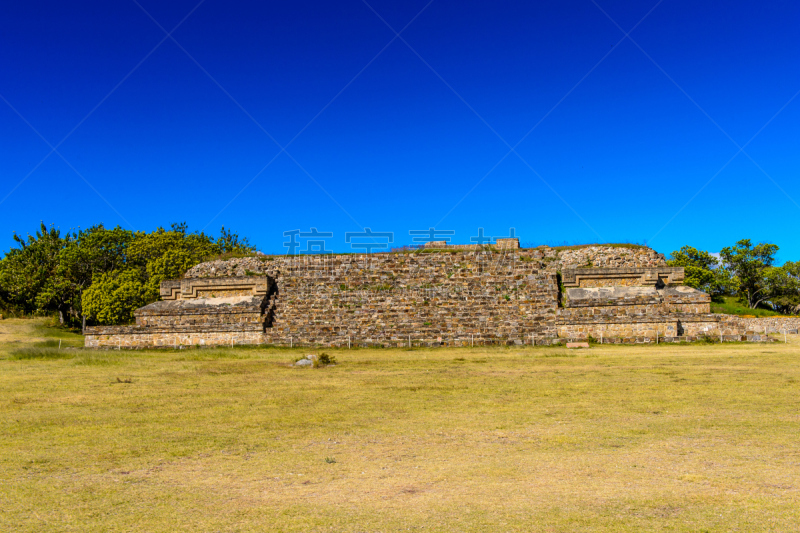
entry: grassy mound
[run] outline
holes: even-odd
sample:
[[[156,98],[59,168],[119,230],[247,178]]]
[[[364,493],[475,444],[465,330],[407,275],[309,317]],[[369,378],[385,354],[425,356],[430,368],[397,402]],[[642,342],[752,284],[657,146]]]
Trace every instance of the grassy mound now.
[[[717,313],[741,316],[762,317],[779,316],[783,315],[765,307],[763,308],[751,309],[747,307],[747,304],[741,301],[735,296],[725,296],[716,301],[711,303],[711,313]]]

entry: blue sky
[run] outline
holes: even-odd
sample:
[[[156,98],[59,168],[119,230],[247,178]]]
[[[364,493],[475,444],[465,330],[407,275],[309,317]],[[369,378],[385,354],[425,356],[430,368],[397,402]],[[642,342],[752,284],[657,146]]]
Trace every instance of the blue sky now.
[[[481,226],[488,235],[503,236],[513,227],[523,243],[643,241],[665,254],[685,244],[715,251],[742,238],[778,243],[782,260],[800,260],[797,220],[800,213],[800,72],[799,5],[794,2],[725,2],[578,0],[539,2],[416,1],[262,2],[179,1],[31,2],[6,3],[0,26],[0,224],[0,248],[10,248],[12,232],[33,232],[41,220],[67,229],[99,223],[146,230],[179,221],[216,234],[222,224],[246,235],[266,252],[283,253],[284,231],[296,229],[333,232],[326,247],[346,252],[345,232],[395,232],[395,244],[410,243],[409,230],[433,227],[455,231],[454,242],[468,242]]]

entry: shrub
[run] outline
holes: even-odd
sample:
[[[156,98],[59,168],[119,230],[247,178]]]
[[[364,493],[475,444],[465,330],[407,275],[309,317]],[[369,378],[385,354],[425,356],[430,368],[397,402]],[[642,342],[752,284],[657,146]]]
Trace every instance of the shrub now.
[[[313,361],[313,366],[316,368],[323,366],[335,365],[336,361],[335,356],[331,356],[325,353],[320,353]]]

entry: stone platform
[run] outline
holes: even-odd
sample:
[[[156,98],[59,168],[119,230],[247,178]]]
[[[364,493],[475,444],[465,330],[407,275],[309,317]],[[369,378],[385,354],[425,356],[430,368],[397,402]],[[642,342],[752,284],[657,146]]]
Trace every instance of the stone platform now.
[[[273,281],[267,276],[245,276],[221,278],[170,280],[161,283],[160,290],[162,300],[137,309],[134,313],[136,324],[128,326],[97,326],[85,328],[85,346],[90,347],[132,348],[151,347],[177,347],[185,345],[209,345],[263,344],[264,332],[272,315],[271,298],[275,290]]]
[[[163,281],[160,288],[161,300],[135,310],[135,325],[86,327],[85,346],[115,348],[172,347],[186,345],[266,344],[282,346],[358,347],[455,346],[551,344],[569,340],[618,339],[622,342],[649,342],[658,339],[692,339],[708,337],[736,340],[756,335],[740,320],[710,313],[710,298],[704,293],[683,285],[684,269],[665,266],[662,255],[644,247],[571,247],[562,251],[550,248],[521,249],[513,242],[488,250],[448,248],[442,251],[432,247],[415,253],[250,257],[204,263],[191,269],[183,279]]]

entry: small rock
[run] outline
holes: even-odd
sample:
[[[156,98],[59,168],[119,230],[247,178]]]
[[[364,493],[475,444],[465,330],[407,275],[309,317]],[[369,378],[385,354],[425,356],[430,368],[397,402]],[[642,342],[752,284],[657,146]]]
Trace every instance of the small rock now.
[[[309,366],[313,365],[313,361],[307,358],[303,358],[305,359],[301,359],[296,362],[295,361],[295,366]]]

